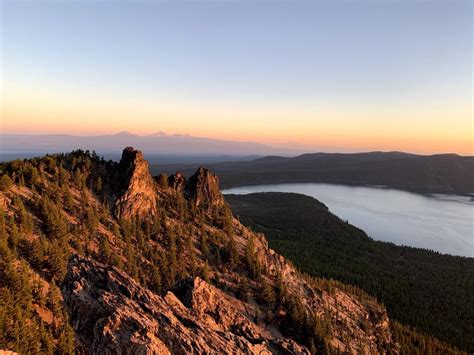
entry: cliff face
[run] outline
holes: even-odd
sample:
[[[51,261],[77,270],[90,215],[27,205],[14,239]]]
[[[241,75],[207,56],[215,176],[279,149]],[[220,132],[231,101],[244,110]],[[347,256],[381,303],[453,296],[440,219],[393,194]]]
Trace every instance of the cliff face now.
[[[156,206],[157,200],[156,187],[149,171],[148,163],[144,158],[143,153],[131,147],[126,147],[123,152],[119,167],[120,175],[124,182],[124,189],[116,200],[116,213],[119,218],[124,218],[128,219],[136,215],[143,217],[147,215],[156,213]]]
[[[191,176],[187,182],[185,192],[194,202],[195,207],[203,206],[210,207],[218,206],[223,204],[224,200],[219,188],[219,180],[217,176],[206,169],[200,166],[197,171]]]
[[[187,290],[191,296],[192,302],[188,307],[170,291],[163,298],[141,286],[129,276],[117,269],[76,256],[69,262],[68,273],[61,287],[75,331],[82,344],[80,352],[88,354],[104,353],[163,354],[186,354],[192,352],[198,354],[223,353],[248,353],[252,354],[273,353],[309,353],[305,348],[288,339],[276,338],[265,334],[265,330],[255,325],[236,309],[224,294],[201,279],[195,278]]]

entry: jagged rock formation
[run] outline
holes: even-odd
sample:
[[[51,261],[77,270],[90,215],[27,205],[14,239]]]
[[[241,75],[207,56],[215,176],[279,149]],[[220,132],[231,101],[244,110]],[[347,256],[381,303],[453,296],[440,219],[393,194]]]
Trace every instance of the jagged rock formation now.
[[[225,202],[219,188],[219,180],[217,176],[205,168],[203,167],[199,167],[195,174],[190,177],[186,185],[186,194],[193,199],[195,207],[203,206],[210,207],[221,205]]]
[[[168,183],[171,188],[176,191],[182,191],[185,189],[186,185],[186,180],[185,176],[182,173],[178,172],[169,177],[168,179]]]
[[[134,149],[133,147],[126,147],[123,151],[120,163],[120,172],[121,176],[124,180],[124,190],[116,201],[116,213],[119,218],[129,218],[136,215],[143,216],[156,213],[156,201],[157,197],[156,190],[153,179],[149,171],[148,162],[145,160],[142,152]]]
[[[192,352],[198,354],[223,353],[240,353],[261,354],[267,352],[272,353],[309,354],[308,350],[291,340],[275,338],[267,335],[232,306],[224,294],[199,278],[195,278],[188,291],[192,303],[187,307],[172,292],[168,292],[165,297],[161,297],[142,287],[133,279],[120,270],[73,255],[70,261],[67,274],[62,285],[62,290],[74,328],[82,346],[79,352],[87,354],[111,354],[122,353],[145,354],[184,354]]]

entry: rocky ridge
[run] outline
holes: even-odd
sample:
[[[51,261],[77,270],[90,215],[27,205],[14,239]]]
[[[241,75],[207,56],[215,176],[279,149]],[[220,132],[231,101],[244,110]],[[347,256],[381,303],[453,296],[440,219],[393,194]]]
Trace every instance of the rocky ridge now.
[[[145,354],[185,354],[190,352],[203,354],[220,353],[248,353],[253,354],[270,353],[283,353],[304,354],[308,352],[305,348],[288,339],[270,337],[238,311],[220,291],[199,278],[195,278],[188,289],[192,301],[188,307],[170,291],[163,298],[141,286],[133,279],[117,268],[111,267],[73,255],[69,264],[68,273],[62,285],[65,303],[69,309],[71,320],[82,345],[81,352],[88,354],[117,354],[122,353]]]

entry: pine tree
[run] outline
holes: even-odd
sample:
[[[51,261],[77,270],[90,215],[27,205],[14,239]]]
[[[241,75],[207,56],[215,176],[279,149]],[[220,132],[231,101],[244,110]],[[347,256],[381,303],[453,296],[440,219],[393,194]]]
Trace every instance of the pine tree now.
[[[186,216],[186,202],[182,193],[183,192],[178,192],[176,196],[176,205],[178,214],[178,218],[182,221],[184,221]]]
[[[247,302],[249,297],[250,290],[247,278],[243,277],[239,280],[237,292],[236,296],[245,302]]]
[[[168,258],[168,267],[169,275],[168,275],[170,287],[174,286],[176,281],[177,267],[178,267],[177,262],[177,257],[176,236],[174,230],[170,229],[167,232],[167,248],[169,257]]]
[[[71,326],[67,321],[63,325],[59,335],[59,340],[57,346],[57,352],[60,354],[73,354],[75,353],[74,342],[74,332]]]
[[[3,210],[0,209],[0,255],[4,255],[7,251],[8,247],[8,236],[5,218]]]
[[[97,230],[99,223],[99,219],[95,210],[91,205],[87,210],[86,215],[86,227],[90,236],[92,237],[96,235],[97,234]]]
[[[268,282],[265,278],[262,278],[259,288],[258,297],[259,301],[267,305],[271,308],[274,306],[276,300],[275,293],[275,292],[273,288]]]
[[[17,304],[21,305],[24,310],[27,311],[31,310],[32,302],[33,301],[32,290],[29,278],[28,265],[27,267],[26,262],[22,261],[18,270],[13,267],[11,268],[10,281],[11,287],[16,300]]]
[[[24,205],[20,199],[16,199],[16,207],[18,211],[19,221],[20,228],[19,229],[23,234],[27,234],[31,233],[33,227],[33,223],[31,215],[27,212],[24,206]]]
[[[231,235],[227,237],[225,249],[226,251],[226,260],[228,263],[230,268],[233,269],[237,266],[239,257],[236,243],[233,236]]]
[[[153,216],[153,220],[151,224],[150,238],[155,241],[156,241],[160,238],[159,237],[161,230],[161,221],[160,214],[161,216],[160,209],[159,207],[158,210],[155,216]]]
[[[167,290],[173,286],[171,278],[170,279],[169,264],[165,254],[161,254],[159,258],[155,260],[155,264],[156,266],[159,270],[161,278],[161,291]]]
[[[167,189],[169,187],[168,182],[168,176],[165,174],[160,174],[159,178],[159,182],[160,186],[164,189]]]
[[[226,234],[230,237],[232,237],[234,233],[233,226],[233,219],[231,211],[228,205],[226,205],[223,209],[223,228]]]
[[[147,243],[151,238],[152,228],[152,223],[149,217],[145,221],[144,232],[144,236]]]
[[[205,259],[206,258],[207,258],[209,253],[209,249],[207,239],[207,237],[205,233],[202,233],[201,238],[200,249]]]
[[[17,251],[17,247],[20,239],[20,235],[16,224],[13,218],[10,221],[9,243],[9,246],[12,251],[15,255]]]
[[[100,176],[95,180],[94,187],[95,191],[100,194],[102,192],[103,188],[103,183],[101,178]]]
[[[53,324],[57,325],[54,330],[58,331],[59,326],[58,321],[62,316],[63,315],[61,303],[60,291],[58,287],[53,283],[51,283],[47,298],[48,299],[47,303],[48,307],[52,312],[55,319],[55,323]]]
[[[24,175],[22,174],[21,173],[19,180],[19,182],[18,182],[21,187],[24,187],[25,185]]]
[[[54,344],[52,340],[52,336],[45,328],[42,322],[40,322],[39,329],[38,329],[40,345],[40,353],[43,354],[54,354]]]
[[[54,203],[47,197],[43,197],[40,204],[41,212],[46,231],[51,238],[52,239],[59,239],[67,233],[68,229],[68,225],[67,221],[64,216],[61,208]]]
[[[192,232],[188,232],[185,236],[184,239],[185,237],[184,247],[187,252],[188,256],[189,266],[191,275],[194,275],[196,271],[196,258],[197,260],[195,248],[193,244],[191,233]]]
[[[64,242],[54,242],[50,244],[49,251],[49,264],[52,276],[56,280],[62,280],[65,275],[66,271],[67,263],[67,247]]]
[[[120,228],[118,224],[114,223],[113,226],[113,232],[114,236],[116,236],[118,238],[122,238],[121,231],[120,233]]]
[[[154,266],[152,271],[151,280],[151,288],[154,292],[159,293],[161,292],[162,282],[162,280],[160,270],[157,266]]]
[[[13,185],[13,181],[12,180],[8,175],[4,174],[0,179],[0,191],[6,192],[10,190],[10,189]]]
[[[205,281],[209,283],[210,282],[209,275],[209,268],[207,260],[206,260],[203,265],[201,269],[201,278]]]
[[[10,289],[6,287],[0,287],[0,344],[2,344],[4,348],[13,348],[12,342],[13,338],[13,330],[12,324],[14,321],[14,316],[15,302],[14,297]],[[3,276],[0,279],[0,283],[4,282],[5,273],[2,273],[0,268],[0,276]],[[0,260],[0,267],[2,265]]]
[[[246,254],[245,253],[247,267],[250,276],[255,279],[259,277],[261,273],[261,266],[259,262],[258,258],[256,254],[256,251],[253,234],[252,236],[251,234],[247,243]]]
[[[112,253],[109,241],[108,240],[105,236],[101,238],[101,258],[104,263],[109,263],[111,256]]]
[[[74,206],[74,199],[69,188],[68,189],[67,184],[63,189],[63,204],[66,210],[70,212],[72,212],[72,210]]]

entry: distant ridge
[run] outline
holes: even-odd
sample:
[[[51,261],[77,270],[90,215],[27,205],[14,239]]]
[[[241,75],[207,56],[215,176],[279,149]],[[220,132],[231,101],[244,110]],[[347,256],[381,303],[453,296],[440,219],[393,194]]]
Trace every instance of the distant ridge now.
[[[296,155],[304,152],[300,150],[274,147],[254,142],[245,142],[198,137],[187,134],[167,134],[161,131],[148,135],[136,135],[126,131],[122,131],[115,134],[91,136],[80,136],[65,134],[28,135],[24,134],[0,134],[0,149],[2,153],[13,153],[30,152],[47,153],[69,151],[75,149],[94,150],[100,153],[107,153],[119,151],[125,145],[134,146],[149,154],[167,154],[224,155],[268,155],[272,154],[279,155]]]
[[[419,155],[401,152],[376,152],[362,153],[320,153],[304,154],[294,157],[268,156],[249,161],[215,163],[207,165],[220,176],[223,188],[261,184],[315,182],[354,185],[380,185],[414,192],[423,193],[457,194],[474,196],[474,157],[451,154]],[[197,165],[190,164],[186,165],[151,165],[152,172],[162,171],[166,172],[179,170],[188,175]]]

